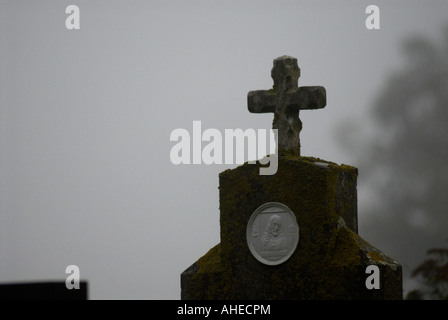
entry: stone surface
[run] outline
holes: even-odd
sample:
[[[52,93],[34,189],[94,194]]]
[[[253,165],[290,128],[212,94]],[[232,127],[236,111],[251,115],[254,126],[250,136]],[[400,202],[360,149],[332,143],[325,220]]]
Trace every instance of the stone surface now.
[[[356,189],[357,169],[351,166],[339,165],[318,159],[290,156],[279,156],[279,170],[274,176],[259,176],[258,165],[244,165],[232,170],[226,170],[220,174],[220,203],[221,243],[214,247],[181,275],[182,299],[402,299],[401,265],[365,241],[357,235],[357,208]],[[300,229],[300,240],[294,253],[286,262],[275,266],[265,265],[254,258],[249,249],[246,240],[246,226],[254,210],[266,202],[280,202],[289,207],[294,213]],[[380,268],[381,286],[380,290],[368,290],[365,285],[366,277],[366,267],[373,264]],[[316,162],[327,164],[325,167],[317,166]]]
[[[283,56],[274,60],[274,65],[271,74],[274,81],[273,89],[269,90],[262,90],[250,91],[248,94],[248,110],[253,113],[263,113],[274,112],[273,129],[278,129],[278,149],[279,153],[286,152],[300,155],[300,132],[302,128],[302,123],[299,117],[299,110],[324,108],[326,104],[326,92],[325,88],[321,86],[303,87],[298,87],[298,79],[300,76],[300,70],[297,63],[297,59],[289,56]]]

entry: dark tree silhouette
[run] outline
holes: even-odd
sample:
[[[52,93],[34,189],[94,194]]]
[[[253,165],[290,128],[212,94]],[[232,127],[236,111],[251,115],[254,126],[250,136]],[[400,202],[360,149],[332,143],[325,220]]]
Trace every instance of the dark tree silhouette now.
[[[403,265],[404,280],[410,279],[411,271],[423,260],[426,249],[439,246],[443,247],[448,237],[448,26],[444,30],[440,41],[431,41],[426,38],[417,37],[406,41],[404,45],[405,63],[402,70],[395,71],[385,84],[384,89],[374,103],[372,113],[375,134],[364,139],[359,139],[360,131],[355,131],[344,137],[353,142],[354,152],[363,156],[358,160],[360,188],[366,187],[369,207],[360,210],[360,233],[367,239],[389,254]]]
[[[429,258],[412,271],[412,277],[421,277],[423,281],[422,281],[425,288],[420,290],[416,289],[412,291],[407,295],[407,299],[412,299],[416,300],[423,299],[426,297],[430,299],[443,300],[448,300],[448,249],[435,248],[428,250],[427,254],[432,256],[435,258]]]

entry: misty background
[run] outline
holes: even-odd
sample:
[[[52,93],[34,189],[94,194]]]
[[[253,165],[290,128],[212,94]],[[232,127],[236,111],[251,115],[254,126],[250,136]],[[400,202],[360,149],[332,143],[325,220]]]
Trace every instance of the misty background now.
[[[191,132],[193,120],[201,120],[203,129],[270,129],[273,114],[250,114],[247,109],[247,91],[272,88],[271,70],[273,59],[285,54],[296,57],[301,71],[300,85],[323,85],[327,91],[326,109],[300,112],[303,128],[301,133],[302,155],[358,166],[358,215],[360,235],[403,265],[405,292],[420,284],[408,274],[425,258],[426,250],[433,247],[447,247],[446,187],[447,171],[445,164],[448,133],[446,128],[447,76],[448,1],[436,1],[200,1],[0,1],[0,283],[66,279],[65,267],[74,263],[80,268],[81,278],[88,281],[90,299],[180,299],[180,274],[219,241],[218,173],[235,165],[172,165],[169,156],[173,144],[169,139],[172,129],[184,128]],[[80,7],[81,30],[67,30],[65,8],[72,3]],[[375,3],[380,9],[380,30],[367,30],[365,7]]]

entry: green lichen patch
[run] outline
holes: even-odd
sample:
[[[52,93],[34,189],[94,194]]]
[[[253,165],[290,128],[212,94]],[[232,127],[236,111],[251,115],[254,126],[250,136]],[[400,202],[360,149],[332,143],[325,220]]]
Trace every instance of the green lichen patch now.
[[[330,260],[328,262],[333,266],[340,266],[359,265],[361,261],[359,242],[359,236],[347,228],[343,227],[337,230],[335,239],[334,240],[331,251],[332,253]]]
[[[373,260],[379,262],[381,262],[385,261],[384,256],[372,250],[367,253],[369,258]]]
[[[208,273],[223,272],[224,268],[223,270],[221,255],[221,248],[220,244],[218,244],[207,252],[207,253],[196,262],[198,266],[198,270],[197,271],[198,274],[204,273]]]

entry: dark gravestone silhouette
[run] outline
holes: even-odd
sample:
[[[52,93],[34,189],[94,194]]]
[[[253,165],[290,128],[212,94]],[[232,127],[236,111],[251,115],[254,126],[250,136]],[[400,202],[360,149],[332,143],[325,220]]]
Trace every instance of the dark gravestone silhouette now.
[[[85,281],[80,281],[80,289],[67,289],[65,282],[61,281],[47,282],[23,283],[0,284],[0,300],[88,300],[88,283]]]

